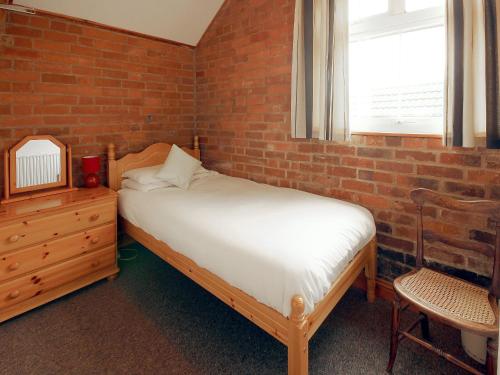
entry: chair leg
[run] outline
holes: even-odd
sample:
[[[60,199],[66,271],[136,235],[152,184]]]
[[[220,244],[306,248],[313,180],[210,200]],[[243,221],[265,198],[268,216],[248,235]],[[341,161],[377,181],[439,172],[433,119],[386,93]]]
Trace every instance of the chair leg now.
[[[487,343],[487,350],[486,367],[486,371],[487,375],[496,375],[497,371],[497,367],[498,353],[497,354],[498,346],[498,338],[496,337],[494,338],[488,338]]]
[[[431,339],[429,327],[429,321],[427,315],[423,313],[420,313],[420,314],[422,318],[420,322],[422,337],[427,341],[431,341]]]
[[[393,365],[394,365],[397,353],[399,342],[399,337],[400,315],[400,303],[399,296],[396,295],[393,302],[392,311],[391,336],[390,347],[390,355],[389,362],[387,368],[387,372],[392,372]]]

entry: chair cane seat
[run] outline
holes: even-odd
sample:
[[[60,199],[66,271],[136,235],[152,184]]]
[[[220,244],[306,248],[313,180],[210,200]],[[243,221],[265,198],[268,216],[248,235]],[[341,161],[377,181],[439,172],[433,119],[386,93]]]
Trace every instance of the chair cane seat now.
[[[443,316],[457,319],[464,322],[471,322],[489,326],[493,329],[496,329],[496,318],[495,313],[489,299],[489,294],[487,289],[472,284],[461,280],[427,268],[422,268],[414,272],[409,273],[398,278],[395,284],[396,291],[402,296],[414,301],[418,301],[422,305],[438,313]]]

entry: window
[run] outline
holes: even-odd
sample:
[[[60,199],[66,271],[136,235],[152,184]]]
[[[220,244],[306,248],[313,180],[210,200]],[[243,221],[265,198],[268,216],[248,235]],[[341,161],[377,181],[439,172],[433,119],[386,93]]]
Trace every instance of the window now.
[[[350,126],[352,132],[376,132],[428,134],[441,134],[443,126],[443,109],[445,66],[444,0],[349,0],[350,36],[349,67],[350,112]]]

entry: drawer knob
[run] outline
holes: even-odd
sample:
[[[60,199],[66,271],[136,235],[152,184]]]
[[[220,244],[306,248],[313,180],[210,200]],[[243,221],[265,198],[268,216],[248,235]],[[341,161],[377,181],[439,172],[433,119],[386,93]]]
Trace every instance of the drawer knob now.
[[[14,235],[10,236],[8,240],[9,240],[9,242],[13,243],[17,242],[20,238],[20,236],[16,234],[17,235]]]
[[[93,214],[90,218],[91,221],[95,221],[99,219],[100,215],[98,214]]]
[[[20,291],[19,290],[15,290],[15,291],[10,292],[8,296],[10,299],[14,299],[18,297],[20,295]]]
[[[13,263],[8,266],[8,270],[10,271],[14,271],[18,269],[19,269],[20,265],[18,262],[14,262],[16,263]]]
[[[93,244],[97,244],[99,241],[99,237],[94,237],[91,239],[91,243]]]

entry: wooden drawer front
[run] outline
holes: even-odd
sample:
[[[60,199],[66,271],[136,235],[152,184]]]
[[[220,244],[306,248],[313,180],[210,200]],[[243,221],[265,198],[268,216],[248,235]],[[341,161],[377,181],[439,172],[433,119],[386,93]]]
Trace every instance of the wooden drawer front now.
[[[115,264],[116,250],[114,245],[106,248],[56,265],[27,275],[0,285],[0,309],[8,307],[42,294],[48,291],[77,279],[83,276],[114,265]]]
[[[112,223],[55,240],[37,245],[0,256],[0,282],[37,269],[95,250],[104,246],[114,244],[116,239],[116,224]]]
[[[92,227],[115,221],[116,217],[116,209],[113,201],[106,204],[77,209],[61,213],[25,221],[0,228],[0,253],[17,249],[34,244],[62,237],[69,234],[82,231]]]

